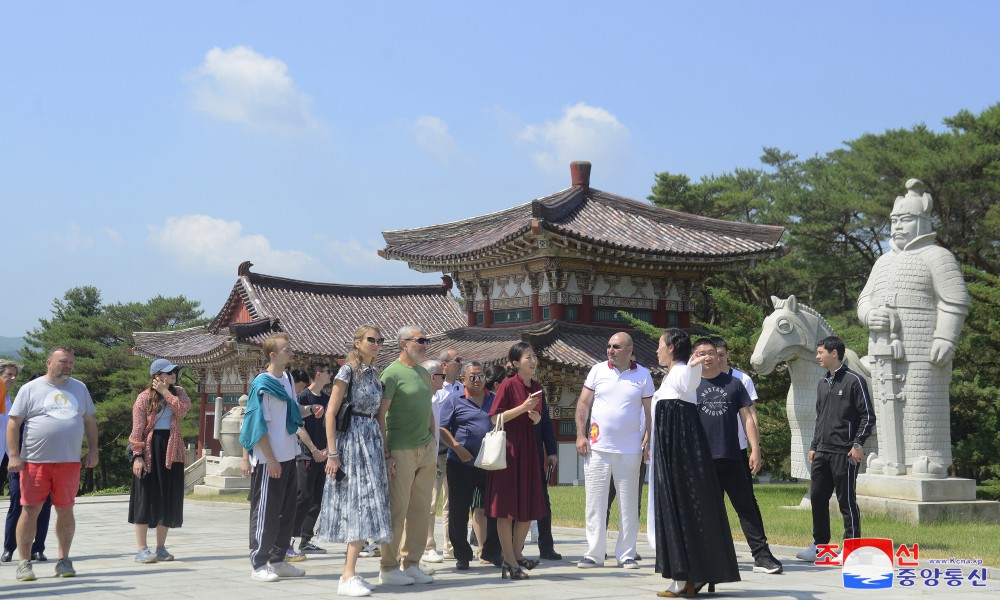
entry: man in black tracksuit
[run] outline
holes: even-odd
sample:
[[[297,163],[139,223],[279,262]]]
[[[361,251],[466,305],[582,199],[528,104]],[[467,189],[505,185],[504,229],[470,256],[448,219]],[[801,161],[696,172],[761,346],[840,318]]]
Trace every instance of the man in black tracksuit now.
[[[830,543],[830,525],[829,502],[831,495],[835,489],[844,522],[844,539],[861,537],[860,514],[856,501],[856,482],[858,467],[864,458],[863,445],[874,429],[875,417],[867,382],[843,363],[845,345],[837,336],[831,336],[819,341],[816,357],[820,365],[828,371],[818,384],[817,409],[817,420],[808,459],[811,464],[811,495],[814,545],[796,555],[801,559],[812,562],[816,560],[816,545]]]

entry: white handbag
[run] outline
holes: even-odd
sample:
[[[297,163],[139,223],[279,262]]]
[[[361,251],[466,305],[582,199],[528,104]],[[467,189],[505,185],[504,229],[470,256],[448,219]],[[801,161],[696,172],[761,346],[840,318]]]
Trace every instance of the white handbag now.
[[[496,423],[494,429],[485,435],[478,454],[475,461],[475,466],[488,471],[495,470],[501,470],[506,468],[506,435],[504,430],[503,415],[501,412]]]

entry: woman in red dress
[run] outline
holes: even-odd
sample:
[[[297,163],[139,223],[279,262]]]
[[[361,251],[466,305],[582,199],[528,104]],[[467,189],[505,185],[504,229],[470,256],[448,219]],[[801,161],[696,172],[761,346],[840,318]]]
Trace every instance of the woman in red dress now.
[[[540,561],[525,559],[522,552],[531,521],[545,517],[542,484],[536,448],[536,435],[533,427],[541,418],[538,408],[543,400],[541,385],[532,379],[537,367],[538,359],[531,345],[520,341],[509,349],[507,366],[508,378],[501,383],[496,392],[496,398],[489,414],[495,424],[502,414],[506,435],[506,469],[488,472],[486,487],[486,513],[497,520],[497,528],[503,555],[502,578],[528,579],[522,568],[532,570]]]

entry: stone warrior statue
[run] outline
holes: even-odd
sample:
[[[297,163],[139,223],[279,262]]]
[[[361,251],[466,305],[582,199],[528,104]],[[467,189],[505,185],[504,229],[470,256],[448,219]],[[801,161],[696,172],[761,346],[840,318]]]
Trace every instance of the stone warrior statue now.
[[[871,388],[876,409],[881,456],[870,456],[869,472],[891,475],[944,478],[951,463],[949,388],[956,345],[970,304],[970,298],[957,261],[949,251],[935,244],[930,216],[933,201],[920,181],[911,178],[906,184],[907,194],[896,198],[891,214],[890,251],[878,259],[859,298],[858,317],[870,330],[869,358],[871,370]]]

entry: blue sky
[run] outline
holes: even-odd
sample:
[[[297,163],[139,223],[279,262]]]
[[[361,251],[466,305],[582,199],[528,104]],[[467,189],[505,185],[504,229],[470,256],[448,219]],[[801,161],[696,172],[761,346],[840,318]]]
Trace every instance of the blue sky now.
[[[52,300],[76,285],[95,285],[108,303],[183,293],[214,315],[234,282],[239,261],[252,260],[258,272],[313,280],[378,284],[438,282],[438,278],[377,257],[382,231],[452,221],[513,206],[569,186],[569,161],[593,161],[592,186],[638,199],[646,198],[658,170],[700,176],[756,165],[764,145],[808,156],[827,152],[860,135],[924,123],[933,128],[963,108],[978,112],[1000,100],[998,11],[993,2],[535,2],[520,2],[5,2],[0,5],[0,195],[5,263],[0,335],[19,336],[50,314]]]

